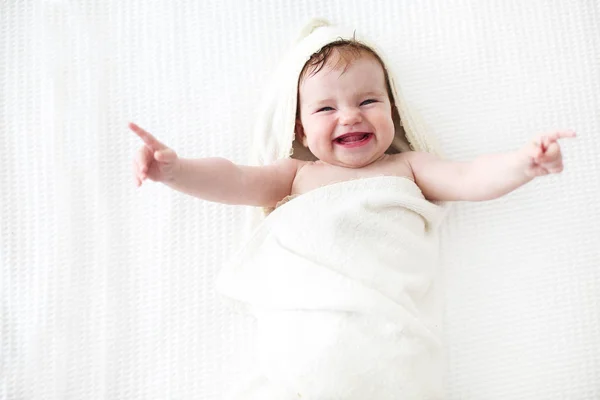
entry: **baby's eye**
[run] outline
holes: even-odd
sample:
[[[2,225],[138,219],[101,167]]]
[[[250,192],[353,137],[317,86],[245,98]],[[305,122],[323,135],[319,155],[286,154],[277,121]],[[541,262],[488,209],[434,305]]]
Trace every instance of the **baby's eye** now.
[[[377,102],[375,99],[368,99],[364,101],[360,104],[362,105],[365,105]]]
[[[323,107],[317,110],[317,112],[325,111],[329,111],[334,109],[331,107],[325,106],[327,107]]]

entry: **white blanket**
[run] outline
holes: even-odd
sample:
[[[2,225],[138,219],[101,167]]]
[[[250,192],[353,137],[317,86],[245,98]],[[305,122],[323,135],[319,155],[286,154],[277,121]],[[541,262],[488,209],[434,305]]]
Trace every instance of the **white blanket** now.
[[[257,317],[260,370],[257,376],[234,396],[241,399],[391,399],[441,399],[443,354],[440,339],[440,310],[435,283],[437,254],[435,227],[441,217],[441,208],[425,200],[418,186],[407,178],[389,176],[368,178],[337,183],[314,190],[282,205],[269,215],[245,246],[222,272],[217,282],[219,292],[249,307]]]

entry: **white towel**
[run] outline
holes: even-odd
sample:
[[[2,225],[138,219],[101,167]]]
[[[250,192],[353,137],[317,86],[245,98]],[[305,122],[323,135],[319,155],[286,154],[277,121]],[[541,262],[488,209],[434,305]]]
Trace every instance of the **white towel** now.
[[[297,398],[298,393],[305,399],[418,399],[439,398],[441,383],[440,307],[434,282],[437,256],[434,231],[442,216],[445,204],[432,204],[425,199],[416,184],[407,178],[393,177],[378,177],[333,184],[304,194],[275,210],[251,210],[248,227],[252,234],[232,263],[224,268],[217,282],[217,289],[239,307],[253,312],[258,318],[260,342],[261,369],[233,398]],[[354,38],[373,49],[385,64],[398,114],[395,118],[396,135],[391,152],[415,150],[440,154],[439,148],[426,133],[425,125],[403,100],[394,73],[381,49],[361,34],[351,29],[332,26],[324,20],[313,20],[306,26],[272,78],[261,106],[255,130],[251,164],[267,165],[286,157],[307,158],[306,151],[294,141],[298,79],[305,64],[314,53],[333,41]]]
[[[314,190],[283,204],[271,214],[237,255],[223,270],[217,282],[218,291],[229,298],[248,306],[257,317],[260,368],[257,375],[232,398],[239,399],[332,399],[363,400],[442,399],[443,375],[443,350],[440,338],[441,310],[436,278],[437,248],[434,226],[442,215],[441,208],[425,200],[418,186],[408,178],[381,176],[337,183]]]

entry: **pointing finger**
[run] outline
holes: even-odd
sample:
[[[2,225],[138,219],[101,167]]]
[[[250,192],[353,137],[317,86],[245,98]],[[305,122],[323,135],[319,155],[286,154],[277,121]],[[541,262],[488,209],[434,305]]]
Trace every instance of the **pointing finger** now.
[[[550,142],[554,142],[558,140],[559,139],[576,137],[576,133],[573,131],[560,131],[552,134],[548,136],[549,143]]]
[[[141,138],[147,146],[154,150],[160,150],[165,149],[168,147],[159,141],[152,135],[140,127],[133,123],[129,123],[129,128]]]

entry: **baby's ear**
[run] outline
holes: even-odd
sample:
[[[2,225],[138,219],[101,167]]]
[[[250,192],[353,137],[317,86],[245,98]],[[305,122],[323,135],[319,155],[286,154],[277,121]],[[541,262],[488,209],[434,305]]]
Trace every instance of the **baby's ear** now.
[[[307,147],[307,143],[306,138],[303,127],[299,118],[297,118],[295,122],[295,131],[296,141],[300,143],[305,147]]]

